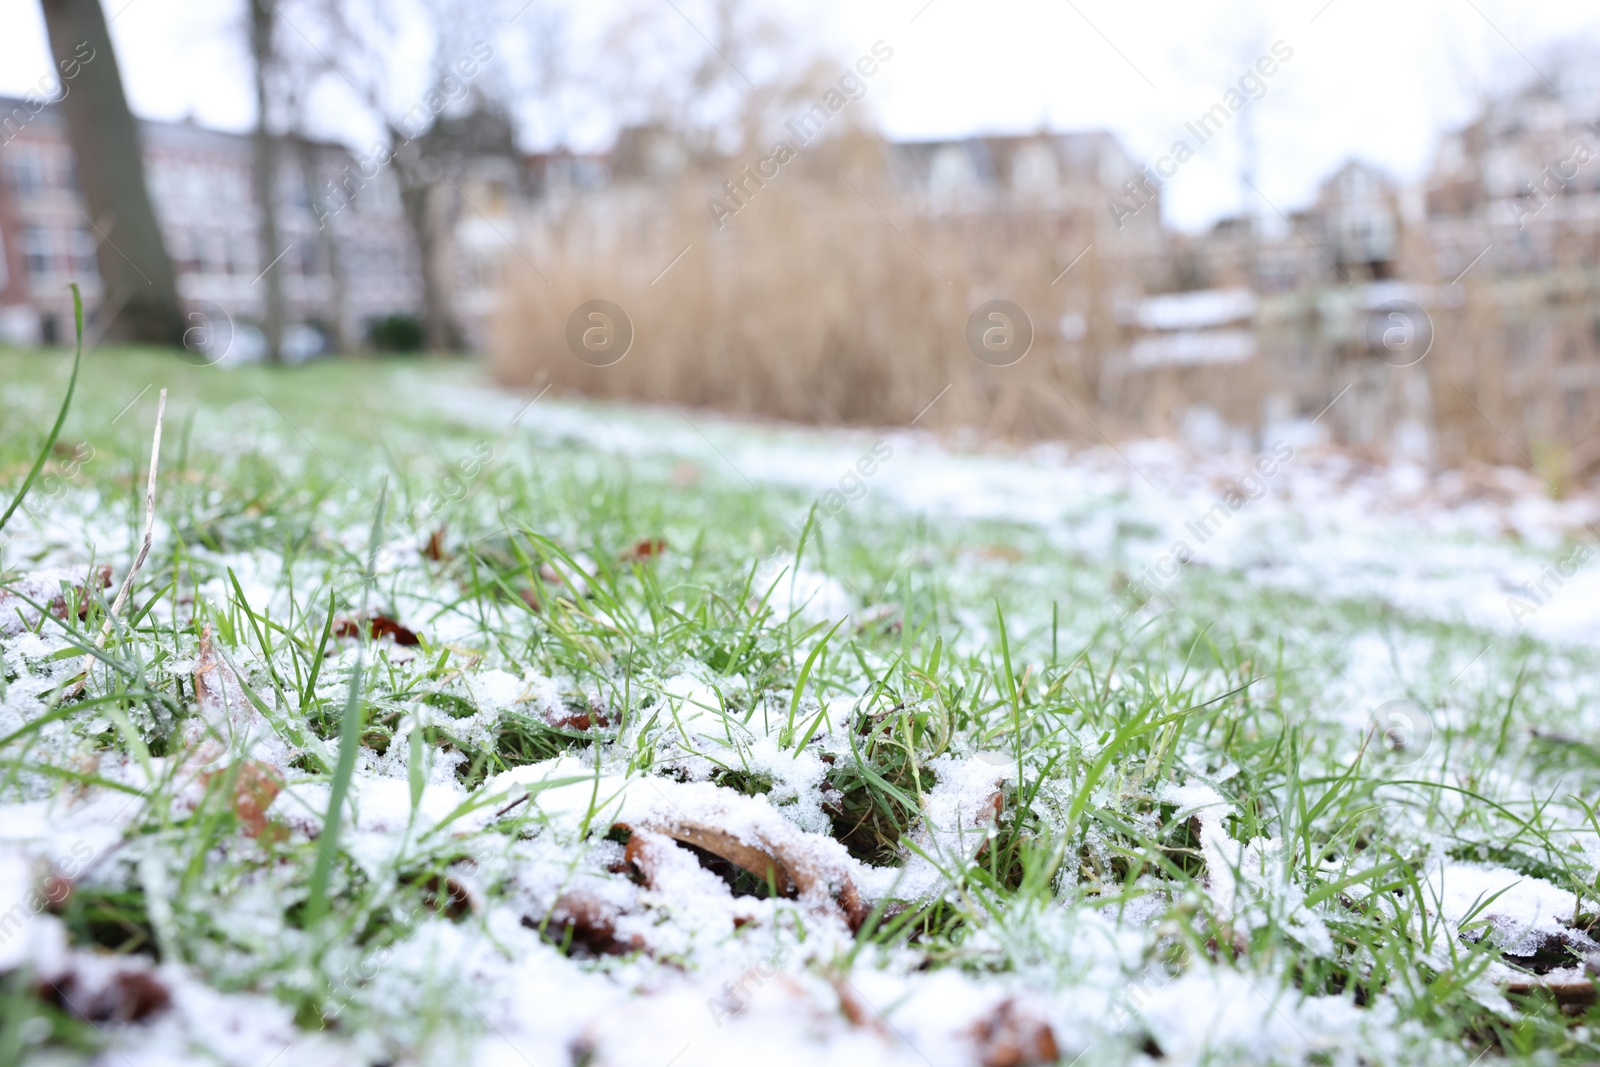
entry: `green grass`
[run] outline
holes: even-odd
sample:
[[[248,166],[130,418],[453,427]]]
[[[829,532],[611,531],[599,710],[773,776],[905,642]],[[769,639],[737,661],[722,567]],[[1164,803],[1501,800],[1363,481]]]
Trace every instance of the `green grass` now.
[[[170,389],[155,547],[83,697],[62,697],[71,669],[101,629],[104,599],[37,628],[64,643],[57,667],[8,659],[3,685],[48,672],[55,691],[5,698],[0,769],[8,803],[114,784],[86,766],[165,758],[128,834],[130,852],[164,873],[158,902],[124,863],[97,867],[60,914],[74,944],[188,964],[219,990],[263,993],[290,1007],[302,1026],[365,1034],[373,1063],[436,1048],[441,1035],[480,1023],[451,996],[383,999],[349,969],[435,923],[482,923],[445,905],[439,886],[470,856],[488,899],[510,890],[517,850],[560,835],[531,804],[469,838],[408,829],[382,862],[353,855],[341,833],[246,835],[230,775],[213,776],[190,811],[171,803],[195,696],[188,672],[206,626],[296,760],[295,779],[346,790],[358,760],[404,759],[414,808],[432,766],[472,789],[491,775],[563,755],[669,778],[708,758],[714,782],[745,793],[773,793],[752,745],[828,753],[826,817],[851,854],[880,866],[905,863],[941,756],[1001,752],[1009,775],[995,832],[967,864],[937,856],[950,883],[937,900],[881,901],[841,968],[881,966],[897,952],[975,976],[1013,975],[1066,991],[1087,972],[1080,951],[1051,940],[1070,917],[1155,906],[1153,919],[1129,926],[1138,948],[1115,965],[1128,993],[1202,967],[1242,973],[1266,995],[1344,997],[1374,1020],[1319,1062],[1594,1062],[1598,1011],[1574,1018],[1537,996],[1509,1006],[1481,984],[1492,943],[1440,935],[1422,875],[1446,857],[1491,863],[1546,880],[1578,897],[1574,927],[1592,929],[1600,912],[1600,769],[1595,654],[1409,617],[1372,600],[1262,592],[1232,574],[1193,569],[1148,609],[1119,622],[1119,564],[1021,523],[934,521],[875,505],[850,508],[808,538],[802,561],[892,612],[864,625],[793,617],[756,577],[761,560],[794,550],[785,531],[812,503],[801,491],[759,487],[714,466],[683,485],[680,455],[606,455],[576,440],[459,422],[427,407],[429,391],[471,382],[469,367],[329,363],[289,370],[193,368],[162,352],[90,352],[71,412],[36,485],[0,541],[0,584],[49,563],[124,559],[137,544],[155,391]],[[1225,827],[1235,840],[1281,839],[1282,876],[1253,882],[1248,906],[1227,915],[1203,889],[1208,866],[1192,819],[1176,819],[1168,784],[1210,782],[1234,807]],[[9,499],[38,455],[70,366],[59,354],[0,352],[0,495]],[[77,1055],[106,1041],[11,976],[0,1047]],[[580,729],[517,713],[483,724],[466,678],[490,667],[553,678]],[[1403,696],[1429,712],[1432,746],[1418,764],[1360,741],[1368,709]],[[660,697],[687,670],[712,680],[720,743],[697,746]],[[1133,1022],[1061,1047],[1086,1062],[1125,1062],[1164,1038]],[[417,631],[416,656],[401,660],[392,643],[334,637],[333,620],[366,608]],[[575,870],[593,868],[609,827],[589,823],[567,847]],[[386,560],[379,546],[423,543],[442,528],[445,558]],[[626,560],[629,547],[662,537],[658,558]],[[828,726],[825,705],[853,701],[841,730]],[[581,557],[594,561],[586,596],[574,595]]]

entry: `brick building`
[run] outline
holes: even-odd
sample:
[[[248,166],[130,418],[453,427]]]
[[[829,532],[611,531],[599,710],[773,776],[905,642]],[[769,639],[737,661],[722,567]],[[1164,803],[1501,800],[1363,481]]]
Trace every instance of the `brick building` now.
[[[279,216],[282,272],[287,321],[286,352],[293,358],[361,342],[370,321],[397,312],[415,312],[420,302],[414,245],[392,176],[381,170],[343,210],[319,220],[310,192],[338,181],[357,163],[344,146],[287,138],[280,145]],[[219,343],[231,336],[239,356],[261,347],[258,325],[264,312],[263,261],[257,238],[252,138],[191,124],[142,120],[139,124],[149,188],[175,271],[180,298],[197,323],[214,323]],[[62,115],[54,105],[35,110],[22,100],[0,98],[0,341],[17,344],[69,342],[71,331],[69,281],[77,281],[84,294],[91,334],[116,309],[104,307],[94,261],[97,233],[77,184]],[[98,227],[115,243],[115,225]]]

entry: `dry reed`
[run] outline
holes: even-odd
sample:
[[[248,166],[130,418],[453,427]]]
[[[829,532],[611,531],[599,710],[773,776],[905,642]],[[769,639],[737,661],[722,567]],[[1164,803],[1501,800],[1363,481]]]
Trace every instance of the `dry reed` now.
[[[1110,258],[1098,247],[1060,274],[1096,238],[1087,219],[1026,209],[962,218],[908,211],[879,176],[825,179],[784,171],[719,229],[705,203],[705,184],[687,183],[672,195],[619,193],[542,222],[528,252],[550,281],[513,257],[493,348],[495,372],[508,383],[550,381],[558,390],[814,423],[904,425],[944,395],[918,424],[971,427],[1026,438],[1088,434],[1101,373],[1085,354],[1114,346],[1117,328],[1110,313],[1116,282]],[[633,347],[620,364],[593,368],[574,356],[564,340],[567,318],[578,305],[600,297],[624,307],[635,328]],[[1035,336],[1026,358],[1011,366],[992,366],[977,359],[966,343],[967,318],[979,304],[998,297],[1026,310]],[[1077,315],[1083,332],[1070,326],[1063,337],[1062,319]]]
[[[1592,272],[1520,283],[1490,276],[1457,287],[1432,284],[1433,349],[1415,368],[1388,367],[1377,353],[1329,341],[1315,309],[1281,322],[1257,321],[1261,355],[1247,363],[1128,371],[1126,311],[1144,293],[1169,284],[1173,266],[1122,239],[1088,198],[1071,211],[1010,200],[943,212],[897,195],[868,143],[841,147],[844,158],[791,163],[719,229],[705,203],[719,179],[687,177],[674,189],[627,185],[544,212],[526,231],[525,256],[510,256],[492,350],[493,370],[507,384],[551,383],[557,391],[819,424],[907,425],[963,427],[1020,439],[1100,439],[1173,432],[1187,411],[1203,403],[1237,426],[1260,432],[1274,403],[1307,417],[1350,385],[1354,388],[1323,423],[1336,442],[1381,453],[1391,446],[1402,422],[1421,422],[1439,463],[1488,461],[1536,467],[1562,492],[1568,480],[1600,472],[1600,414],[1587,391],[1600,385],[1600,316]],[[979,304],[999,297],[1024,307],[1035,329],[1032,349],[1020,363],[999,368],[977,360],[966,344],[967,319]],[[568,318],[581,303],[598,298],[614,301],[630,316],[636,335],[627,357],[613,366],[592,367],[574,356],[564,339]],[[1406,274],[1425,276],[1418,253]]]

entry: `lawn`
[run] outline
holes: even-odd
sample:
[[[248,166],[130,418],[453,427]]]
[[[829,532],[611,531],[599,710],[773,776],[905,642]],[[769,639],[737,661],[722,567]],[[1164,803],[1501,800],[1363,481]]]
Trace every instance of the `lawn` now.
[[[1532,475],[1373,463],[1285,438],[1258,458],[1154,442],[1028,449],[914,433],[748,426],[672,406],[643,410],[494,392],[470,365],[331,361],[292,369],[197,367],[165,352],[89,352],[65,427],[25,502],[0,534],[0,997],[0,1061],[146,1063],[974,1064],[1594,1062],[1600,901],[1600,580],[1588,549],[1600,505],[1588,496],[1555,501]],[[0,351],[0,508],[22,484],[65,394],[71,354]],[[110,609],[143,538],[152,431],[166,389],[151,548],[120,614]]]

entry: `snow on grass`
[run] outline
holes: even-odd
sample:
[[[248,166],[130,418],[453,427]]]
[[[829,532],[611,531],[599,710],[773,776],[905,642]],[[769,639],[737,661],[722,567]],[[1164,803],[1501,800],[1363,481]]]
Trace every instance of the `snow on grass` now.
[[[135,357],[97,369],[67,432],[95,443],[96,462],[23,510],[0,542],[0,782],[0,1046],[43,1062],[698,1063],[1448,1063],[1599,1055],[1580,995],[1600,893],[1598,657],[1582,644],[1600,623],[1584,548],[1595,500],[1549,501],[1528,476],[1373,466],[1327,450],[1201,456],[1155,441],[1102,450],[958,448],[921,436],[745,427],[712,417],[541,402],[532,408],[443,374],[185,372]],[[162,470],[155,553],[83,694],[67,696],[106,608],[96,567],[124,574],[136,542],[143,408],[110,420],[152,376],[169,383],[175,459]],[[327,826],[347,724],[357,746],[336,841]],[[49,391],[7,386],[7,423],[36,411]],[[330,870],[325,917],[311,911],[320,868]],[[49,365],[6,356],[20,375],[49,378]],[[1186,538],[1193,556],[1163,573],[1161,559]],[[0,471],[27,451],[21,440],[0,450]],[[874,475],[841,480],[869,452]],[[260,386],[296,423],[253,399]]]
[[[1505,632],[1526,628],[1546,639],[1586,642],[1600,637],[1600,569],[1582,567],[1600,534],[1600,497],[1586,494],[1555,501],[1537,474],[1503,468],[1431,472],[1410,462],[1383,466],[1335,451],[1262,442],[1282,456],[1263,477],[1257,457],[1242,453],[1198,453],[1181,444],[1159,440],[1071,453],[1049,445],[1015,452],[952,453],[924,434],[895,432],[892,457],[861,491],[858,499],[887,498],[906,510],[944,519],[1015,522],[1041,527],[1055,547],[1111,560],[1153,590],[1162,590],[1181,569],[1162,564],[1178,545],[1187,546],[1194,567],[1239,569],[1254,581],[1310,595],[1384,602],[1424,617]],[[692,426],[670,411],[648,413],[623,430],[586,407],[550,404],[529,430],[544,440],[574,440],[619,455],[687,455],[712,468],[823,494],[875,437],[853,432],[753,431],[708,414]],[[465,419],[489,421],[518,403],[464,389],[441,396],[441,403]]]

